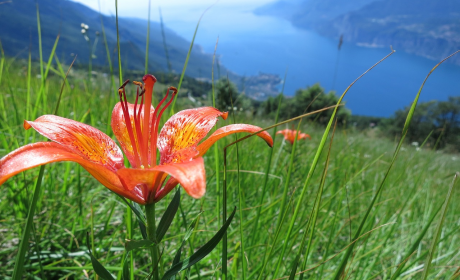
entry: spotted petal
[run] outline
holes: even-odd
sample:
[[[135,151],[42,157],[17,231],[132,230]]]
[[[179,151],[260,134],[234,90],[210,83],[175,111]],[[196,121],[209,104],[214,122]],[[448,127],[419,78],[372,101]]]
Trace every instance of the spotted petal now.
[[[198,157],[204,155],[213,144],[220,139],[228,135],[241,132],[254,133],[263,129],[261,127],[245,124],[235,124],[233,125],[229,125],[218,129],[209,137],[204,141],[198,145],[197,149],[199,153]],[[260,132],[256,135],[265,140],[267,144],[271,147],[273,146],[273,138],[265,131]]]
[[[53,162],[70,161],[78,163],[83,167],[102,184],[111,190],[119,194],[137,202],[141,202],[142,201],[140,196],[132,192],[128,192],[122,185],[116,174],[108,167],[88,160],[77,154],[69,148],[59,144],[51,142],[41,142],[37,143],[31,144],[22,147],[10,153],[0,160],[0,186],[9,178],[19,173],[32,168]]]
[[[107,166],[113,170],[123,167],[123,155],[121,151],[114,141],[108,136],[99,130],[88,125],[72,120],[53,115],[44,115],[33,121],[24,121],[24,128],[29,129],[32,127],[41,134],[49,139],[66,147],[83,158],[92,162]]]
[[[122,149],[129,161],[133,167],[137,167],[135,164],[135,155],[134,148],[131,142],[123,112],[123,110],[120,101],[115,106],[112,112],[111,126],[114,133],[116,137],[119,142]],[[139,146],[137,134],[139,133],[136,129],[134,123],[134,104],[128,103],[128,108],[131,124],[138,153],[139,153]],[[142,108],[140,115],[140,122],[141,130],[143,129],[144,117],[144,111]],[[152,123],[152,119],[154,114],[155,109],[151,105],[150,114],[150,123]],[[137,106],[136,110],[139,110],[139,106]],[[148,156],[150,156],[150,152],[149,150]],[[148,144],[149,146],[150,139]]]
[[[192,159],[198,155],[198,151],[196,150],[196,146],[207,134],[216,123],[219,116],[225,119],[229,113],[224,113],[212,107],[202,107],[202,108],[183,110],[172,116],[164,125],[160,133],[158,141],[158,146],[161,156],[161,164],[172,163],[180,163]]]

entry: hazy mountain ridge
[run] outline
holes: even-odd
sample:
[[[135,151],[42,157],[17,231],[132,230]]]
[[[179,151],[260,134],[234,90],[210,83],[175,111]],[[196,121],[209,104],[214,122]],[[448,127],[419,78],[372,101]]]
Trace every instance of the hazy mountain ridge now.
[[[342,33],[344,41],[368,47],[388,47],[392,45],[395,49],[418,55],[432,59],[439,60],[458,49],[460,45],[460,1],[452,0],[437,1],[433,0],[417,0],[403,1],[393,0],[379,1],[373,0],[351,1],[328,0],[322,1],[317,0],[291,1],[283,0],[257,10],[256,13],[270,14],[287,18],[295,25],[301,28],[313,29],[323,35],[334,38],[339,38]],[[284,2],[284,7],[290,7],[294,12],[286,13],[282,7]],[[460,57],[453,57],[452,62],[460,65]],[[343,12],[337,13],[340,9]]]
[[[39,6],[44,60],[48,57],[57,35],[60,34],[56,54],[60,60],[69,63],[73,58],[72,54],[78,55],[77,64],[87,64],[89,59],[90,47],[81,32],[81,22],[89,25],[88,35],[91,45],[98,39],[94,54],[93,65],[107,65],[107,55],[102,35],[101,18],[99,13],[79,3],[65,0],[54,1],[50,0],[22,0],[0,5],[0,40],[7,56],[27,57],[30,45],[33,58],[38,58],[38,44],[36,6],[37,1]],[[145,52],[147,28],[147,20],[124,18],[119,18],[121,57],[123,66],[132,69],[143,69],[145,62]],[[149,71],[169,71],[162,39],[160,23],[156,22],[151,22],[149,54]],[[172,68],[176,72],[181,72],[190,43],[169,29],[165,27],[165,34],[167,47]],[[212,62],[212,54],[204,54],[199,46],[194,45],[187,70],[187,75],[194,77],[209,76]],[[115,16],[101,16],[104,26],[112,61],[115,66],[118,64],[116,52],[116,33]],[[99,37],[95,33],[99,31]]]
[[[39,8],[43,53],[43,60],[47,60],[58,34],[61,35],[55,52],[61,63],[70,63],[77,54],[76,65],[85,66],[89,64],[90,46],[98,39],[92,63],[95,66],[108,66],[107,55],[102,34],[101,15],[97,12],[79,3],[66,0],[15,0],[0,5],[0,40],[6,55],[11,57],[16,56],[24,58],[28,56],[30,46],[33,59],[39,59],[38,43],[36,2]],[[119,26],[120,44],[122,65],[125,69],[144,70],[147,27],[147,20],[132,18],[119,18]],[[166,57],[160,23],[152,21],[150,27],[149,60],[149,72],[168,72],[169,68]],[[164,29],[168,54],[173,72],[181,74],[190,43],[165,26]],[[249,81],[245,92],[249,97],[260,100],[272,95],[278,94],[277,86],[280,80],[272,81],[269,86],[259,83],[259,78],[265,76],[242,77],[219,65],[220,71],[229,77],[231,81],[241,84],[242,79]],[[210,82],[211,78],[212,58],[213,54],[205,53],[201,46],[194,44],[186,71],[187,76]],[[118,68],[116,21],[114,16],[102,16],[103,23],[113,66],[116,72]],[[90,40],[89,45],[81,31],[81,23],[85,23],[89,28],[86,34]]]

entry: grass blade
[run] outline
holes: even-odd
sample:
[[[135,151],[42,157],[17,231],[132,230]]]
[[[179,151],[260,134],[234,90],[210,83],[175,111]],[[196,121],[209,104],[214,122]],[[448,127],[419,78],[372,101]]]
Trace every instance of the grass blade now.
[[[242,279],[245,280],[246,278],[246,271],[247,267],[245,255],[245,244],[243,230],[243,198],[243,189],[241,188],[240,173],[240,161],[238,144],[236,144],[236,153],[237,175],[238,194],[239,212],[239,223],[240,243],[242,266]],[[232,95],[231,97],[232,114],[234,125],[236,123],[233,100]],[[228,87],[230,88],[230,83],[227,76]],[[235,140],[238,140],[236,133],[235,135]]]
[[[162,17],[161,8],[159,8],[160,22],[161,31],[163,43],[163,47],[165,52],[165,56],[167,63],[168,69],[168,73],[171,74],[172,72],[172,68],[170,60],[166,42],[166,38],[164,30],[163,18]],[[214,57],[213,59],[213,65],[214,63]]]
[[[394,50],[392,52],[379,61],[366,71],[360,76],[351,84],[347,88],[341,96],[338,101],[323,135],[307,176],[300,195],[298,198],[296,206],[284,241],[281,253],[279,256],[278,261],[274,275],[276,277],[279,271],[281,263],[285,253],[288,243],[290,243],[291,234],[294,227],[295,219],[296,221],[304,197],[311,178],[316,167],[330,131],[333,122],[339,106],[348,90],[362,77],[380,63],[394,53]]]
[[[38,177],[35,184],[35,189],[33,195],[31,204],[29,206],[27,219],[19,246],[18,252],[16,256],[12,279],[17,280],[22,279],[24,267],[25,254],[28,248],[28,244],[30,236],[30,232],[32,229],[35,211],[37,204],[38,199],[40,195],[41,189],[41,185],[45,167],[45,165],[41,165],[39,172]],[[60,94],[54,112],[55,115],[57,115],[65,83],[67,76],[64,81],[62,85]],[[66,74],[68,74],[73,64],[72,64]]]
[[[204,15],[214,4],[210,6],[203,12],[198,21],[189,48],[183,68],[179,81],[177,88],[177,92],[179,93],[181,88],[181,86],[185,73],[188,63],[190,56],[194,43],[195,38],[200,24],[201,20]],[[170,116],[174,115],[174,110],[175,104],[179,94],[177,94],[174,98],[174,99],[171,106],[170,112]]]
[[[146,43],[145,60],[145,69],[144,74],[148,74],[149,55],[149,50],[150,32],[150,22],[151,0],[149,0],[148,11],[148,18],[147,22],[148,22],[147,30]]]
[[[118,16],[118,0],[115,0],[116,18],[116,23],[117,41],[117,47],[118,61],[119,79],[119,85],[121,86],[123,82],[122,73],[122,65],[121,58],[120,39],[119,35]]]
[[[33,113],[32,118],[35,118],[37,114],[38,106],[44,95],[45,87],[45,82],[47,78],[55,52],[59,41],[60,35],[58,34],[57,36],[54,44],[49,58],[47,64],[46,70],[43,77],[36,101],[35,100],[35,105]],[[43,107],[46,108],[46,95],[43,99],[43,102],[45,102]]]
[[[219,142],[217,142],[213,145],[215,166],[216,189],[216,201],[217,199],[216,208],[216,217],[218,221],[219,226],[223,225],[222,224],[220,218],[220,209],[221,209],[220,205],[221,201],[220,196],[220,183],[219,152],[218,154],[219,148]],[[214,65],[216,56],[216,52],[218,44],[219,38],[217,38],[215,47],[213,57],[211,72],[211,85],[212,101],[212,105],[215,109],[216,107],[215,89],[214,76]],[[212,132],[214,132],[218,129],[215,125]]]
[[[273,149],[270,149],[269,152],[268,159],[265,172],[264,181],[262,191],[259,195],[260,198],[258,204],[260,206],[263,204],[264,197],[266,192],[271,165],[273,154]],[[275,118],[275,123],[278,123],[279,115],[281,106],[281,102],[283,98],[285,83],[287,75],[287,68],[284,76],[282,90],[279,96],[278,107]],[[253,233],[253,237],[251,243],[253,245],[257,234],[259,219],[262,209],[262,207],[258,207],[256,215],[256,219],[254,223]],[[283,206],[285,203],[285,197],[283,193],[282,205],[280,209],[278,223],[281,219],[283,211]],[[277,129],[279,127],[275,127],[272,134],[272,138],[275,142],[276,137]],[[296,138],[293,146],[293,150],[291,155],[293,161],[293,154],[295,154],[295,148],[297,140]],[[289,181],[290,176],[288,171],[288,177],[287,181]],[[291,170],[291,166],[290,164],[289,170]],[[286,187],[288,184],[286,182]],[[285,191],[286,195],[288,193]],[[277,228],[278,226],[274,227]],[[300,127],[300,121],[299,124]]]
[[[352,241],[359,237],[362,230],[364,226],[368,216],[372,209],[374,204],[381,192],[388,176],[393,166],[404,140],[406,135],[420,95],[426,81],[433,71],[446,60],[454,55],[460,51],[459,50],[444,59],[436,65],[432,69],[428,74],[422,84],[412,104],[405,122],[403,129],[401,138],[396,148],[390,164],[379,187],[376,192],[363,218],[359,227],[352,240]],[[348,247],[348,248],[335,274],[334,279],[339,280],[341,277],[344,271],[348,261],[348,259],[351,255],[355,243]]]
[[[77,56],[76,54],[70,66],[69,67],[68,71],[66,72],[64,80],[61,87],[60,95],[59,95],[55,110],[54,115],[58,115],[58,112],[60,104],[62,98],[62,94],[65,86],[66,84],[67,78],[72,67],[75,61],[76,61]]]
[[[423,238],[434,220],[437,215],[441,209],[441,206],[433,215],[432,217],[425,226],[416,240],[410,248],[407,253],[404,257],[403,259],[404,261],[400,264],[395,272],[392,276],[390,280],[396,280],[397,278],[401,273],[405,266],[405,265],[413,253],[418,247]]]
[[[101,14],[100,0],[98,0],[99,10],[100,19],[101,23],[101,29],[105,47],[107,58],[107,60],[109,67],[111,81],[108,93],[107,123],[106,134],[110,136],[111,130],[111,109],[110,111],[112,105],[111,103],[112,93],[112,89],[115,88],[114,74],[111,56],[109,49],[104,26],[102,12]]]
[[[442,207],[441,215],[441,219],[440,219],[436,229],[428,255],[425,261],[425,264],[423,272],[421,279],[423,280],[427,279],[429,272],[430,267],[434,253],[436,249],[436,246],[440,237],[442,228],[445,218],[448,206],[452,197],[453,191],[453,189],[457,181],[459,174],[459,173],[455,174],[455,175],[451,185],[448,192],[444,203]]]
[[[183,261],[178,263],[170,268],[161,279],[164,280],[168,280],[172,277],[177,273],[186,269],[192,266],[198,262],[210,253],[217,245],[219,243],[230,224],[236,212],[236,206],[230,216],[219,231],[205,244],[199,249],[189,258]]]
[[[329,166],[329,163],[331,152],[333,142],[336,128],[337,124],[337,119],[336,119],[330,142],[327,156],[325,165],[321,179],[320,185],[317,196],[316,201],[316,206],[315,203],[312,212],[312,219],[308,226],[312,227],[311,229],[304,261],[301,267],[301,270],[305,270],[307,263],[312,244],[313,237],[315,229],[317,219],[321,204],[324,187]],[[304,246],[300,246],[299,251],[299,256],[300,258],[300,253]],[[302,280],[304,275],[302,273],[299,280]],[[307,235],[308,227],[304,234]]]
[[[40,168],[39,174],[35,184],[35,189],[33,194],[32,201],[29,207],[26,223],[24,228],[19,246],[18,252],[16,256],[15,264],[12,279],[17,280],[23,279],[23,272],[24,268],[25,254],[29,247],[29,243],[30,233],[32,229],[33,219],[34,221],[34,215],[38,199],[40,195],[41,185],[45,167],[43,164]]]
[[[31,67],[32,69],[31,62],[31,47],[29,50],[28,62],[27,79],[27,88],[26,107],[26,120],[29,120],[30,108],[30,103],[31,83]],[[25,144],[29,143],[28,142],[29,136],[28,138],[29,132],[29,130],[26,130],[25,135]],[[1,81],[1,70],[3,69],[0,69],[0,83]],[[2,59],[2,65],[0,66],[3,66],[3,61]]]
[[[40,19],[39,6],[37,1],[36,6],[37,24],[38,37],[39,43],[39,51],[40,73],[42,82],[43,84],[45,79],[44,77],[43,58],[42,43],[41,30]]]

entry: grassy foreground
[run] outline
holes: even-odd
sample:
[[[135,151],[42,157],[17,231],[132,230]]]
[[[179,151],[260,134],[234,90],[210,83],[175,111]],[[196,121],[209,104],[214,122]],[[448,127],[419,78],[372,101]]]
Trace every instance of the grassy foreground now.
[[[229,148],[227,156],[227,208],[230,212],[236,205],[237,213],[228,231],[228,279],[275,279],[289,276],[294,261],[298,260],[297,273],[304,270],[303,279],[334,279],[345,250],[349,245],[388,169],[397,143],[342,128],[336,128],[327,166],[329,139],[306,190],[290,235],[286,236],[297,201],[324,130],[313,123],[302,123],[301,130],[310,134],[313,139],[299,141],[291,163],[292,146],[277,135],[265,187],[264,181],[271,151],[262,140],[251,138]],[[409,146],[403,146],[380,195],[371,210],[347,263],[342,279],[420,279],[442,216],[441,207],[445,201],[460,159],[457,155],[449,155]],[[133,239],[142,239],[136,222],[127,226],[127,206],[75,163],[59,163],[46,166],[25,263],[25,273],[28,279],[96,279],[86,247],[87,231],[95,247],[94,254],[112,274],[121,276],[125,239],[132,230]],[[54,111],[61,87],[64,70],[57,67],[43,83],[34,68],[11,60],[3,60],[0,88],[0,157],[25,144],[44,140],[39,134],[22,129],[22,122]],[[200,200],[194,200],[182,191],[181,206],[163,242],[160,274],[168,269],[188,227],[199,216],[198,222],[182,253],[189,255],[209,240],[221,226],[222,180],[217,187],[214,154],[211,150],[205,157],[207,172],[207,194]],[[0,188],[0,278],[7,279],[12,275],[17,250],[39,168],[15,176]],[[75,71],[69,75],[60,104],[58,115],[87,123],[111,135],[108,121],[117,98],[109,79],[101,75],[93,76],[90,88],[85,74]],[[454,188],[450,204],[447,208],[427,279],[453,279],[458,275],[460,259],[460,226],[459,191]],[[208,256],[190,269],[188,279],[221,279],[221,245]],[[134,252],[133,279],[146,278],[150,262],[147,249]],[[243,112],[235,115],[237,122],[266,126],[273,124],[274,120],[248,118]],[[223,178],[223,146],[236,139],[228,137],[219,142],[219,179]],[[157,212],[162,213],[172,198],[172,193],[157,205]],[[284,221],[280,217],[284,196],[287,210]],[[230,116],[227,121],[219,120],[218,127],[233,122]],[[323,192],[318,204],[314,201],[322,185]],[[156,96],[163,96],[165,87],[160,85]],[[176,106],[184,108],[191,105],[179,100]],[[313,213],[317,213],[315,227],[308,222],[315,220]],[[276,226],[281,225],[276,239]],[[141,76],[128,78],[140,80]],[[320,206],[312,212],[314,205]]]

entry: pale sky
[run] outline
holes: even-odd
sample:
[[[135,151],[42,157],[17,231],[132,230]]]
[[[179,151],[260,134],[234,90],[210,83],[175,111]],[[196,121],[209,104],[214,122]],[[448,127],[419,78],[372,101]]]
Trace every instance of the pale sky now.
[[[252,10],[265,4],[276,1],[274,0],[222,0],[218,1],[214,0],[167,0],[165,1],[151,0],[151,13],[156,16],[159,7],[161,7],[163,15],[165,19],[180,18],[199,15],[208,7],[214,4],[214,7],[221,8],[243,9]],[[149,0],[118,0],[118,9],[120,17],[137,17],[146,19],[148,14],[147,12],[149,3]],[[115,0],[72,0],[81,3],[97,11],[99,10],[99,6],[98,2],[100,1],[101,10],[103,14],[115,14]]]
[[[254,20],[255,16],[252,11],[257,8],[269,3],[278,0],[222,0],[218,1],[214,0],[169,0],[163,1],[155,0],[151,0],[151,21],[159,22],[159,8],[161,8],[162,15],[165,26],[171,29],[187,40],[191,40],[197,23],[200,17],[206,9],[212,6],[203,16],[195,42],[204,47],[206,51],[212,53],[218,36],[223,39],[229,38],[234,34],[241,34],[241,32],[261,32],[266,26],[266,22],[260,19]],[[119,17],[135,17],[147,20],[149,0],[118,0],[118,9]],[[99,1],[102,13],[108,15],[115,15],[115,0],[72,0],[83,4],[99,12]]]

